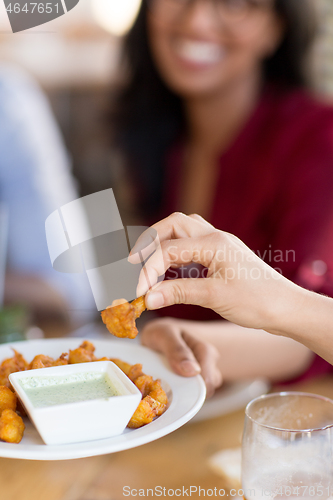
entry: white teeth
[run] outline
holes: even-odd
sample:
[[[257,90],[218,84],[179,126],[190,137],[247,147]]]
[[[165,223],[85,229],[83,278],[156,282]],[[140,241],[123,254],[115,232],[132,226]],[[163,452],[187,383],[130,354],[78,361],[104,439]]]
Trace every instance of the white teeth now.
[[[212,64],[217,62],[224,56],[222,48],[218,45],[214,43],[208,42],[203,42],[185,41],[179,42],[176,45],[176,50],[180,56],[190,62],[197,64]]]

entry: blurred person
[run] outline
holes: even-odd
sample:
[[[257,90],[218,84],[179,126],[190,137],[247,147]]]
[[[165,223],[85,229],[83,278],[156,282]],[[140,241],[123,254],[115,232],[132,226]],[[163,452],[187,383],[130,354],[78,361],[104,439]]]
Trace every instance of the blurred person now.
[[[307,288],[333,296],[333,289],[327,277],[333,265],[333,242],[326,241],[323,235],[332,233],[331,216],[333,208],[333,109],[312,95],[310,88],[308,57],[314,41],[316,31],[313,0],[144,0],[137,19],[125,42],[124,51],[128,80],[118,98],[114,116],[117,143],[122,149],[137,194],[137,198],[147,222],[175,211],[200,214],[216,227],[237,235],[245,244],[286,277]],[[221,320],[215,312],[195,307],[174,306],[162,312],[170,317],[156,319],[145,326],[142,333],[146,345],[153,345],[157,333],[167,355],[173,337],[181,338],[185,344],[195,334],[218,350],[224,361],[220,366],[226,381],[265,376],[276,382],[330,371],[330,365],[296,342],[259,331],[249,333],[246,329]],[[171,271],[169,278],[193,276],[203,270],[194,266]]]
[[[78,198],[76,186],[70,172],[70,163],[63,142],[46,98],[35,82],[26,74],[18,68],[2,64],[0,70],[0,201],[7,208],[9,216],[7,273],[5,291],[5,302],[25,304],[40,317],[50,316],[65,320],[79,321],[91,317],[95,308],[87,277],[83,274],[74,275],[59,273],[53,270],[48,251],[45,233],[45,220],[52,212],[68,202]]]

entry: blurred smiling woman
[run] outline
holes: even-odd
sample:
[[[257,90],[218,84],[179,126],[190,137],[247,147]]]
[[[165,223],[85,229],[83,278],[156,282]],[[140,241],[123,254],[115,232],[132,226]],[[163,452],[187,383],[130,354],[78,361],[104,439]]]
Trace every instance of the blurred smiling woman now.
[[[135,181],[138,202],[148,223],[173,212],[198,213],[216,227],[235,234],[267,262],[289,278],[308,288],[332,295],[333,244],[325,235],[332,233],[333,191],[333,109],[313,97],[308,89],[308,58],[315,34],[313,0],[144,0],[134,26],[125,41],[124,52],[129,78],[118,99],[114,117],[118,144],[122,149]],[[166,311],[172,317],[155,320],[146,326],[142,333],[143,342],[165,352],[171,360],[178,356],[180,362],[172,364],[182,374],[181,362],[193,354],[193,341],[199,338],[209,343],[212,357],[208,363],[198,359],[205,378],[219,380],[210,367],[217,366],[226,380],[265,375],[273,380],[291,379],[305,372],[309,374],[325,371],[328,367],[303,347],[287,339],[270,337],[263,332],[247,332],[242,328],[220,320],[213,312],[193,307],[174,306]],[[216,365],[216,348],[221,356]],[[181,272],[183,278],[192,269]],[[172,278],[178,274],[172,269]]]

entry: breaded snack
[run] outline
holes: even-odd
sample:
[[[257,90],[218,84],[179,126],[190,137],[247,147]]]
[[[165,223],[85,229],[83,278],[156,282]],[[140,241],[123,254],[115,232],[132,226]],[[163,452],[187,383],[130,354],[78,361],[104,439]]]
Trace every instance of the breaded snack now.
[[[113,302],[113,304],[103,311],[101,313],[102,319],[110,333],[121,338],[135,338],[138,333],[136,326],[135,321],[142,313],[146,308],[144,297],[139,297],[130,303],[122,299]]]
[[[135,429],[147,424],[160,415],[166,410],[168,402],[167,395],[163,389],[160,380],[155,380],[150,376],[143,373],[142,364],[138,363],[133,365],[117,358],[110,358],[106,357],[96,358],[95,353],[95,347],[91,342],[86,340],[76,349],[62,354],[56,361],[51,357],[42,354],[36,355],[29,365],[21,354],[14,350],[14,357],[4,360],[0,366],[0,439],[12,443],[20,443],[24,430],[24,424],[21,417],[17,415],[16,410],[24,417],[25,412],[14,392],[10,390],[10,383],[8,378],[10,374],[18,371],[85,362],[100,361],[111,361],[116,364],[141,391],[142,399],[137,409],[129,422],[128,427]],[[135,318],[139,316],[144,308],[144,300],[142,296],[131,304],[126,303],[131,309],[135,324]]]
[[[114,363],[128,376],[131,366],[130,364],[121,360],[117,358],[110,358],[110,361]]]
[[[35,356],[29,366],[29,369],[37,369],[49,367],[53,367],[54,359],[48,356],[42,355],[44,354],[40,354]]]
[[[7,409],[2,412],[0,419],[0,439],[6,442],[11,443],[19,443],[22,439],[25,427],[22,418],[18,415],[12,409]]]
[[[0,386],[0,417],[2,413],[5,409],[10,409],[14,411],[16,410],[17,402],[17,398],[15,393],[10,390],[7,386]]]
[[[148,395],[142,399],[133,415],[130,420],[127,426],[130,428],[138,428],[149,423],[151,423],[154,418],[158,415],[162,414],[165,410],[166,407],[157,401],[152,398]]]
[[[136,410],[128,423],[127,427],[132,428],[138,428],[149,423],[153,420],[156,415],[154,410],[147,399],[145,398],[140,401],[140,402]]]
[[[131,366],[127,375],[129,379],[133,382],[140,376],[144,375],[142,371],[142,364],[138,363]]]
[[[148,395],[150,391],[151,386],[153,383],[153,378],[150,376],[146,375],[142,375],[135,379],[135,384],[142,394],[142,398]]]
[[[14,350],[14,355],[12,358],[8,358],[3,361],[0,366],[0,385],[4,385],[10,388],[10,383],[8,378],[10,374],[15,372],[27,370],[29,368],[29,364],[27,362],[21,354]]]
[[[158,408],[157,415],[158,416],[160,416],[165,410],[168,403],[168,399],[166,394],[161,385],[161,381],[159,380],[154,380],[150,386],[149,396],[162,405],[162,406]]]
[[[65,359],[68,357],[68,353],[62,353],[60,357],[55,361],[54,362],[52,366],[60,366],[69,364],[68,359]]]
[[[84,341],[79,348],[76,349],[72,351],[71,349],[69,352],[69,358],[68,360],[69,364],[74,364],[88,362],[96,361],[96,358],[94,354],[95,349],[94,345],[90,342],[88,341]]]

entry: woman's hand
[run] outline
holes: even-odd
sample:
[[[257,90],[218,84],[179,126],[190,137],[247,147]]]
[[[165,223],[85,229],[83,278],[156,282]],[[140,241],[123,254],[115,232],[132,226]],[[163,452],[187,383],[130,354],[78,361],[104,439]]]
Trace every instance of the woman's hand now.
[[[142,344],[164,354],[167,358],[173,370],[180,375],[190,377],[199,374],[201,374],[205,382],[207,391],[207,397],[212,396],[217,388],[222,384],[222,376],[220,371],[217,366],[219,355],[218,351],[215,346],[207,342],[199,340],[184,328],[181,321],[171,318],[163,318],[150,321],[141,331],[140,337]]]
[[[216,229],[198,215],[185,216],[184,214],[176,213],[152,226],[157,233],[161,245],[148,260],[140,276],[137,291],[138,296],[146,293],[146,304],[149,309],[157,309],[174,304],[193,304],[212,309],[226,319],[241,326],[272,331],[276,330],[276,318],[294,312],[297,307],[294,303],[295,291],[299,287],[283,277],[254,254],[243,242],[233,235]],[[157,284],[158,278],[170,267],[178,267],[192,262],[201,264],[209,270],[206,278],[194,278],[167,280]],[[144,232],[133,249],[129,260],[134,263],[140,259],[137,252],[141,252],[141,258],[149,255],[154,247],[152,244],[147,246],[147,236]],[[153,288],[148,290],[147,282]]]

